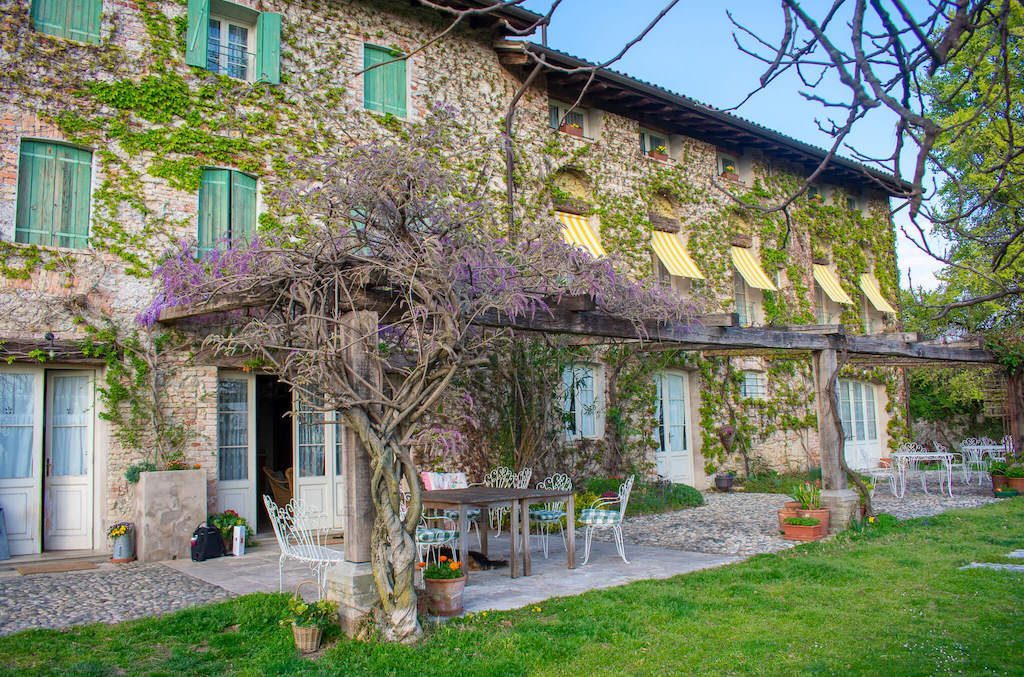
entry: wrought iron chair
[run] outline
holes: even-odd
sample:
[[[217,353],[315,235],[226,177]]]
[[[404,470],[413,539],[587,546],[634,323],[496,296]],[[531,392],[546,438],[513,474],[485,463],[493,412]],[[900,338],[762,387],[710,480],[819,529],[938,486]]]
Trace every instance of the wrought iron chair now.
[[[567,548],[563,521],[566,516],[565,501],[557,501],[544,504],[539,507],[530,509],[529,518],[531,523],[537,526],[537,535],[543,537],[542,546],[544,556],[546,560],[549,554],[548,537],[549,532],[557,525],[563,541],[563,546]],[[572,479],[565,474],[558,473],[546,478],[537,484],[537,489],[552,489],[568,491],[572,491]]]
[[[506,488],[528,488],[532,472],[532,468],[525,468],[518,473],[508,467],[498,466],[486,474],[483,485],[491,487]],[[495,537],[500,537],[502,526],[509,509],[509,505],[498,505],[490,507],[489,520],[491,528],[495,530]]]
[[[294,498],[282,507],[277,505],[269,495],[264,495],[264,503],[272,524],[281,552],[279,559],[279,591],[283,591],[283,564],[286,559],[292,559],[306,564],[315,576],[318,584],[320,599],[324,597],[326,576],[329,569],[343,561],[343,552],[326,547],[328,528],[316,526],[323,523],[323,515],[301,499]]]
[[[621,528],[635,476],[631,475],[620,487],[615,498],[602,498],[594,502],[591,507],[583,510],[580,519],[580,523],[585,526],[585,556],[583,564],[587,564],[590,555],[593,533],[596,528],[612,528],[614,538],[618,553],[625,563],[629,563],[624,553],[624,542]]]
[[[434,552],[435,562],[439,563],[440,549],[445,546],[449,547],[453,553],[458,553],[459,530],[430,526],[429,522],[437,520],[447,520],[447,516],[441,515],[431,516],[421,515],[415,534],[415,540],[418,561],[428,562],[431,552]],[[409,492],[403,491],[401,495],[400,510],[400,515],[403,519],[407,513],[410,496]]]
[[[881,482],[887,482],[890,490],[893,496],[897,496],[897,475],[895,470],[891,465],[887,467],[873,465],[867,454],[865,449],[861,448],[858,455],[860,460],[859,467],[852,469],[857,473],[869,476],[876,487]]]
[[[971,463],[964,453],[953,451],[945,446],[933,440],[933,446],[936,452],[943,453],[949,453],[953,455],[954,461],[950,464],[953,470],[959,470],[964,480],[964,484],[970,484],[972,473]]]
[[[466,474],[462,472],[433,472],[421,471],[419,476],[425,490],[460,489],[468,488],[469,484]],[[475,528],[478,541],[478,547],[482,547],[479,520],[481,510],[476,507],[467,509],[468,529],[471,533]],[[458,510],[444,510],[444,516],[452,525],[451,531],[457,529],[459,514]],[[428,516],[428,519],[434,519],[436,516]]]

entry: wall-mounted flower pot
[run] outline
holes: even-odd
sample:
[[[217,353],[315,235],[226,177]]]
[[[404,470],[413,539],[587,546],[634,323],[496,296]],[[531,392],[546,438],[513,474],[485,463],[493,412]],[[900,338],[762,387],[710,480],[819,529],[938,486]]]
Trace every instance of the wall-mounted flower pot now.
[[[583,138],[583,131],[582,127],[577,126],[569,124],[564,123],[559,126],[559,131],[579,138]]]
[[[652,150],[646,153],[647,157],[656,160],[664,162],[668,160],[668,154]]]

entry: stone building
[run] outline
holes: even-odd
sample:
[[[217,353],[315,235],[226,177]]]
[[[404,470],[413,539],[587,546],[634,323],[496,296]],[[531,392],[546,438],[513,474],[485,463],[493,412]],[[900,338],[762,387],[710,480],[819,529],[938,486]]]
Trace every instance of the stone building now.
[[[891,177],[837,158],[797,204],[791,232],[780,215],[739,210],[725,192],[765,201],[799,187],[825,153],[789,137],[614,71],[600,71],[578,106],[583,61],[543,46],[508,40],[511,28],[524,29],[540,18],[516,7],[478,16],[424,51],[417,48],[447,26],[451,16],[399,0],[310,2],[302,0],[3,0],[0,124],[0,347],[8,359],[0,368],[0,497],[13,553],[104,548],[106,526],[130,515],[134,491],[124,472],[159,448],[175,448],[179,464],[207,471],[210,510],[232,508],[263,527],[256,497],[269,491],[267,475],[293,469],[294,493],[323,507],[330,526],[341,526],[345,502],[337,426],[311,425],[281,415],[300,405],[272,376],[205,358],[175,336],[140,332],[136,319],[156,294],[151,273],[167,247],[185,237],[209,249],[289,219],[275,193],[295,184],[294,158],[324,152],[351,139],[373,139],[400,125],[424,121],[438,102],[450,104],[494,139],[491,163],[500,168],[499,122],[538,57],[549,64],[527,89],[517,109],[515,132],[528,218],[563,229],[564,237],[596,254],[613,250],[629,260],[637,276],[653,276],[683,293],[699,295],[743,324],[847,324],[851,331],[872,333],[894,328],[898,280],[887,192],[898,188]],[[650,374],[646,398],[628,412],[647,440],[639,461],[667,479],[706,487],[714,467],[738,467],[738,457],[722,454],[720,426],[742,424],[753,430],[750,455],[779,470],[816,463],[818,445],[808,358],[730,358],[691,355]],[[902,423],[899,374],[876,369],[844,378],[841,403],[853,454],[878,457],[898,434]],[[607,381],[600,355],[565,367],[572,444],[602,442]],[[452,0],[452,7],[486,7],[486,0]]]

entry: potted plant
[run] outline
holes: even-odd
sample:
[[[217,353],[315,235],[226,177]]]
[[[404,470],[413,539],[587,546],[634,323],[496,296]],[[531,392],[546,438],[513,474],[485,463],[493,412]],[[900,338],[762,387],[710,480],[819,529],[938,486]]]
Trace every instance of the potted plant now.
[[[819,483],[817,481],[813,483],[807,481],[798,486],[794,492],[794,498],[801,503],[797,516],[803,518],[815,518],[820,520],[823,531],[827,533],[829,525],[829,509],[821,507],[821,496]]]
[[[1006,474],[1007,468],[1007,463],[1004,461],[994,461],[990,463],[989,471],[994,491],[1007,486],[1007,478]]]
[[[583,131],[582,126],[577,123],[563,122],[559,125],[559,131],[579,138],[583,138]]]
[[[419,562],[418,566],[423,570],[423,576],[427,600],[427,606],[430,613],[437,616],[454,616],[463,613],[463,594],[466,581],[466,577],[460,562],[452,560],[445,556],[440,556],[438,563],[429,565],[425,562]]]
[[[114,563],[127,563],[135,560],[134,545],[134,524],[127,522],[117,522],[108,528],[107,535],[113,542],[112,556],[110,560]]]
[[[729,492],[733,485],[735,478],[735,474],[731,472],[720,472],[715,475],[715,485],[717,490],[721,492]]]
[[[282,626],[291,626],[296,647],[303,653],[309,653],[317,650],[320,646],[324,629],[337,622],[337,602],[323,599],[313,603],[307,602],[299,595],[298,589],[288,601],[288,607],[286,615],[280,622]],[[306,581],[298,587],[303,585],[312,582]]]
[[[734,164],[730,162],[725,164],[722,172],[720,176],[724,179],[734,182],[738,182],[739,178]]]
[[[1024,462],[1018,461],[1006,464],[1005,473],[1006,487],[1020,492],[1024,491]]]
[[[787,518],[793,517],[797,517],[801,506],[801,502],[796,500],[786,501],[782,509],[778,509],[778,520],[780,532],[783,530],[784,522]]]
[[[235,526],[244,526],[246,530],[245,542],[247,548],[255,545],[255,540],[245,518],[241,517],[236,511],[229,509],[222,512],[210,515],[207,520],[207,524],[217,529],[220,533],[225,545],[225,549],[230,553],[232,549],[233,530]]]
[[[821,539],[825,533],[825,526],[820,519],[811,517],[787,517],[783,523],[783,538],[788,540],[807,541],[813,541]]]
[[[658,161],[668,161],[668,151],[665,145],[660,145],[647,151],[647,156]]]

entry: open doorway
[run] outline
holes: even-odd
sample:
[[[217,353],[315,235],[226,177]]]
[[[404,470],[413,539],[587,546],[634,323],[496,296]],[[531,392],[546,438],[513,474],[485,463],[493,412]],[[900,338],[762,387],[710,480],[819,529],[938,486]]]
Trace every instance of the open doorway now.
[[[282,504],[281,486],[294,486],[294,482],[288,482],[293,464],[293,423],[290,414],[292,407],[292,393],[289,387],[271,376],[256,376],[255,398],[257,482],[257,531],[262,532],[272,529],[262,498],[266,493]],[[278,494],[276,497],[268,472],[278,480]]]

